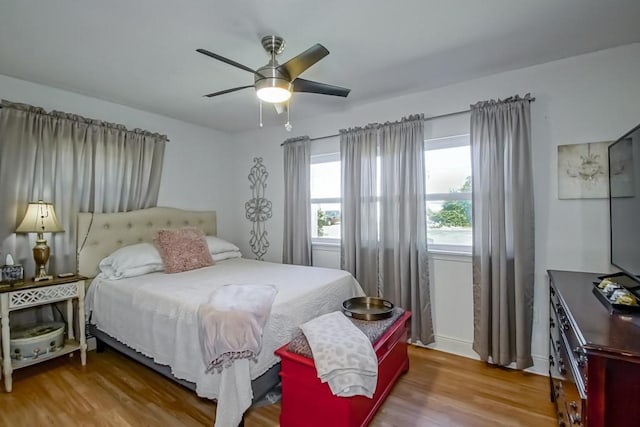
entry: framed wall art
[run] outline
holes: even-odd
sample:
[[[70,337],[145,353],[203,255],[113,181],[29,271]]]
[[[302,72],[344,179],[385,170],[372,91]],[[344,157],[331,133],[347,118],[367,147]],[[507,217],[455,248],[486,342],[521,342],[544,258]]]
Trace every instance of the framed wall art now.
[[[608,147],[612,141],[562,145],[558,146],[558,199],[591,199],[608,198]]]

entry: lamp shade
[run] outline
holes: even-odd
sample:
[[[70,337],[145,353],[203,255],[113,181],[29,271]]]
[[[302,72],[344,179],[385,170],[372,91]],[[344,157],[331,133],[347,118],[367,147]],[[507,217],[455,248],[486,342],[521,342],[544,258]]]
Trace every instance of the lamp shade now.
[[[64,230],[59,223],[52,203],[46,203],[42,201],[30,202],[23,220],[17,228],[16,233],[44,233],[63,232]]]

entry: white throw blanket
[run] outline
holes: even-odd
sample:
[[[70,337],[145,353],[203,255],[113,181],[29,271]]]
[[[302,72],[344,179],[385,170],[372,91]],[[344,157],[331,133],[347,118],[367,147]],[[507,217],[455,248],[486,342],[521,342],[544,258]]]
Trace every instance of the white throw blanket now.
[[[277,293],[276,287],[272,285],[227,285],[220,288],[213,293],[208,303],[201,304],[198,309],[199,333],[203,359],[208,370],[216,369],[220,371],[224,368],[229,366],[237,359],[255,359],[262,347],[262,334],[264,326],[269,316],[273,302]]]
[[[323,383],[328,382],[330,389],[334,395],[344,397],[363,395],[372,399],[376,389],[378,372],[377,358],[370,341],[365,334],[340,312],[336,311],[316,318],[302,325],[301,328],[307,339],[312,352],[318,376]]]
[[[218,397],[215,427],[238,426],[244,412],[251,404],[253,393],[249,374],[248,359],[255,359],[262,347],[262,332],[271,310],[272,305],[278,291],[274,285],[249,285],[225,285],[215,291],[208,302],[200,305],[198,309],[199,333],[203,359],[208,370],[215,369],[219,371],[234,363],[244,365],[239,369],[233,370],[223,369],[221,378],[221,386],[230,391]]]

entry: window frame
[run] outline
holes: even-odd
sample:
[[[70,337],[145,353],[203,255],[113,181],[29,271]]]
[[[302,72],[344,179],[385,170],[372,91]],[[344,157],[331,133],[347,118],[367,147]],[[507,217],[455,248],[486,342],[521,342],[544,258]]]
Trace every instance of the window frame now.
[[[428,151],[469,146],[470,148],[470,133],[462,134],[436,138],[425,138],[425,157]],[[469,255],[472,253],[473,245],[432,244],[428,244],[428,251],[432,252]],[[472,200],[472,193],[430,193],[425,189],[425,203],[429,201],[457,201]]]
[[[336,162],[340,162],[340,152],[334,152],[332,153],[312,154],[310,158],[310,165],[322,163]],[[318,246],[322,245],[327,246],[335,246],[339,247],[341,244],[341,238],[329,237],[311,237],[311,244]],[[316,198],[310,197],[310,206],[317,204],[341,204],[342,199],[341,197],[327,198]]]

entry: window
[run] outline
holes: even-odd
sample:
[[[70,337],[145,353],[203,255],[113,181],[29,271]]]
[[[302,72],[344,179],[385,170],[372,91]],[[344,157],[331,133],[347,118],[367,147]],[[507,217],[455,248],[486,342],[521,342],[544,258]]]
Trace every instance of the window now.
[[[472,244],[471,211],[471,160],[469,134],[450,137],[429,139],[425,140],[425,177],[427,220],[427,234],[429,249],[456,252],[470,252]],[[341,236],[341,166],[339,152],[311,155],[311,205],[312,243],[339,243]]]
[[[310,180],[311,184],[311,206],[312,242],[317,243],[339,243],[341,236],[341,175],[339,153],[312,155],[311,160]]]
[[[426,174],[425,179],[427,218],[427,236],[430,249],[460,252],[470,252],[472,244],[471,211],[471,160],[469,134],[450,137],[425,140],[425,164]]]

